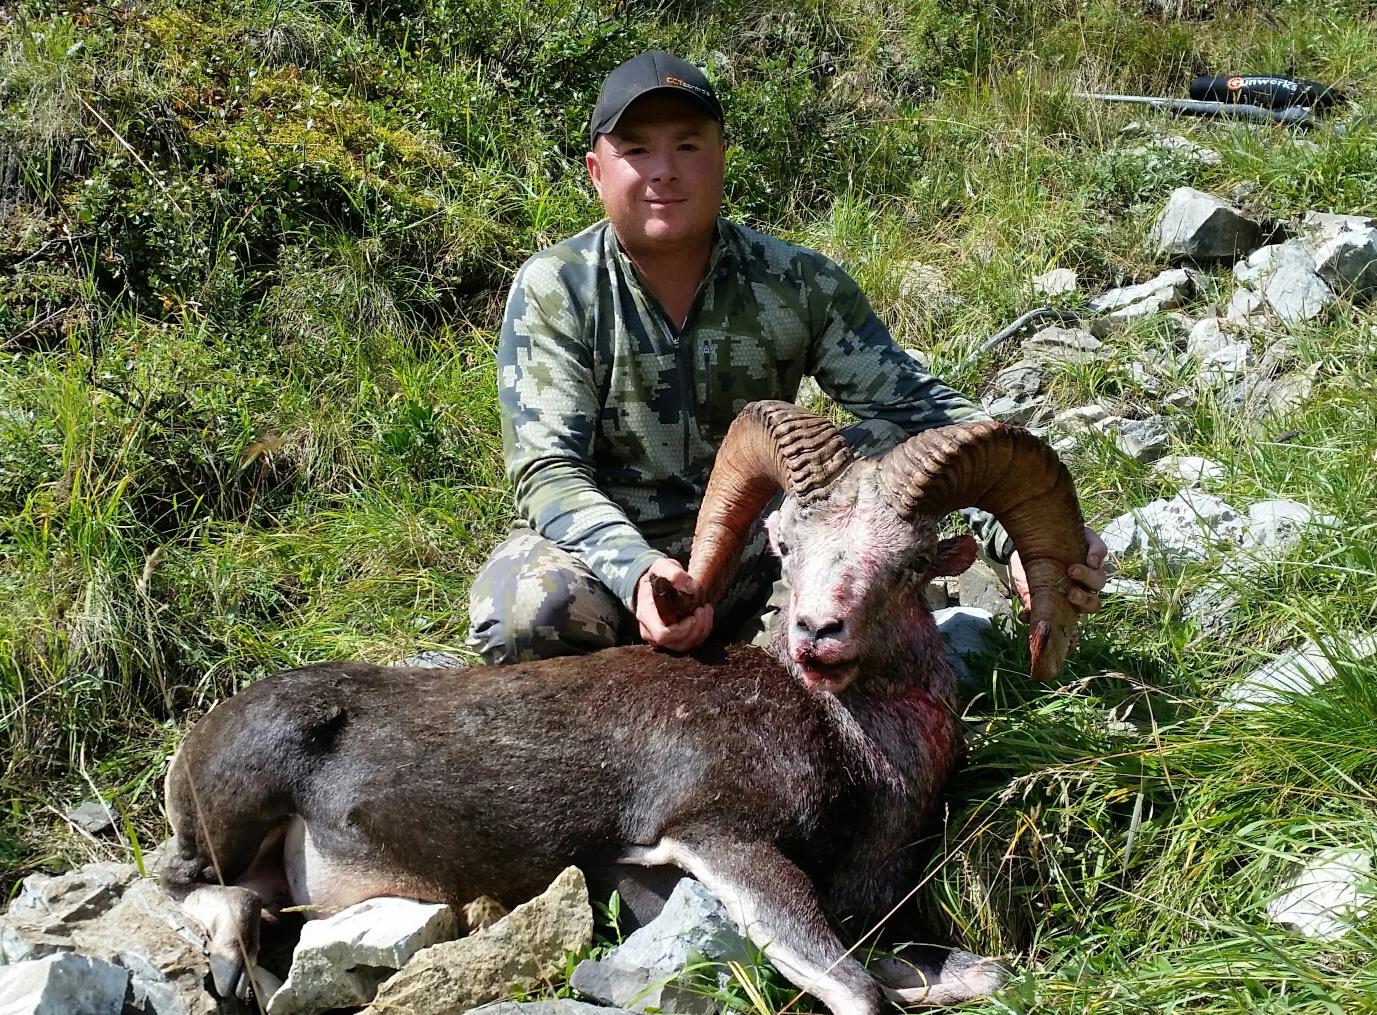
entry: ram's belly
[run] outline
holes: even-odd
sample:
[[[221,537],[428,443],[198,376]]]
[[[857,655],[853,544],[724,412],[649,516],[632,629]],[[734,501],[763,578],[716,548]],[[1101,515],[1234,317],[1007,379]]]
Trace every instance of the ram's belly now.
[[[405,869],[389,869],[385,857],[379,857],[380,863],[366,864],[358,858],[322,849],[305,820],[294,814],[286,826],[283,842],[283,865],[289,895],[294,905],[302,908],[307,919],[327,917],[359,902],[372,898],[391,896],[427,901],[450,901],[438,885]]]

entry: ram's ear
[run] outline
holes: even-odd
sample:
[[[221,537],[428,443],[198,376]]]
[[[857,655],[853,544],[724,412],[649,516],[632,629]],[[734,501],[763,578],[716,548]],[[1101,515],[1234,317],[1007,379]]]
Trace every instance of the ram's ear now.
[[[973,536],[968,534],[940,540],[935,550],[931,572],[934,577],[959,575],[972,566],[978,554],[978,546]]]

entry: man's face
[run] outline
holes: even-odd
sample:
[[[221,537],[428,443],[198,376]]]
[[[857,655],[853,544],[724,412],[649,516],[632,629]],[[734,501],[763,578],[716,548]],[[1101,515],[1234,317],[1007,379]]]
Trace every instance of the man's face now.
[[[620,242],[631,252],[668,252],[683,244],[710,238],[722,201],[725,149],[719,125],[693,101],[668,94],[652,94],[638,100],[622,114],[614,131],[600,135],[586,158],[587,169]]]

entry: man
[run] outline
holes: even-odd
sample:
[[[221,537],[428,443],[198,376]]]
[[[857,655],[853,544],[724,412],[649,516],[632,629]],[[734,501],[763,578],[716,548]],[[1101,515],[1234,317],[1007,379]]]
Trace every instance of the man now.
[[[489,664],[579,652],[637,640],[683,652],[709,637],[747,640],[758,634],[778,573],[759,532],[747,547],[736,581],[720,601],[671,626],[662,623],[649,592],[649,575],[660,574],[686,593],[695,590],[685,567],[697,509],[714,455],[732,419],[748,401],[761,398],[792,400],[805,373],[863,422],[843,431],[860,454],[884,450],[909,434],[959,420],[985,418],[969,401],[923,371],[893,340],[849,275],[821,255],[720,219],[725,161],[722,108],[708,81],[696,67],[658,50],[629,60],[607,75],[591,117],[587,170],[608,218],[532,258],[517,272],[497,350],[504,450],[521,522],[480,571],[471,594],[471,642]],[[1098,610],[1105,546],[1090,530],[1087,564],[1071,568],[1071,600],[1083,613]],[[972,525],[990,555],[1009,562],[1017,584],[1022,572],[1001,528],[987,514],[971,513]]]

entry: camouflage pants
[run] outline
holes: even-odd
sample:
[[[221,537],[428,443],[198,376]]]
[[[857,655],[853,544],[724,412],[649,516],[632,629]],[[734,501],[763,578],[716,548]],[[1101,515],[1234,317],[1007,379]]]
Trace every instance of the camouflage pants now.
[[[582,561],[527,527],[515,527],[481,568],[470,591],[470,644],[488,665],[583,653],[640,640],[634,616]],[[778,562],[769,550],[763,524],[757,520],[732,583],[716,606],[712,640],[762,643],[767,639],[773,618],[788,596],[788,586],[780,579]],[[896,425],[872,419],[844,428],[842,433],[860,455],[881,454],[906,436]],[[687,535],[656,548],[685,563],[691,537]]]

